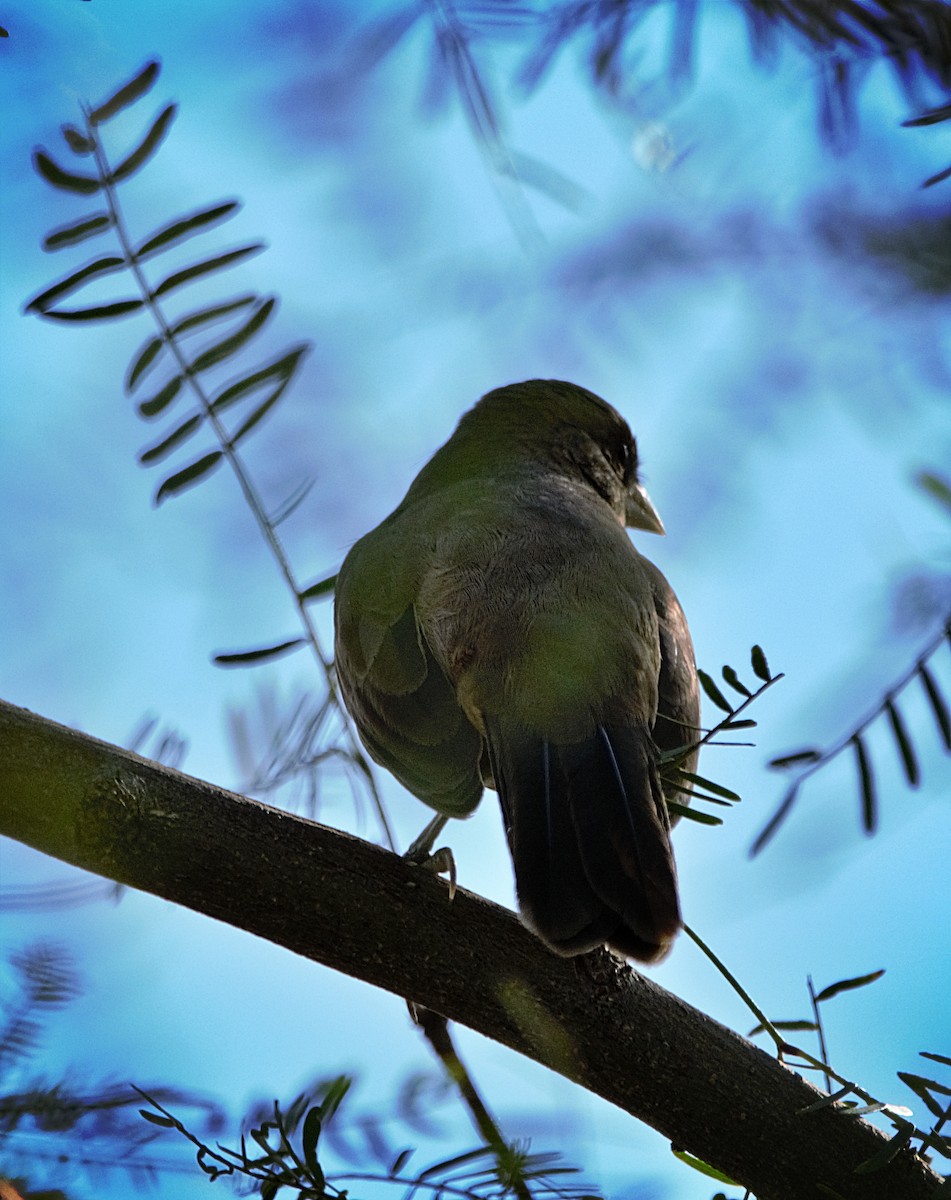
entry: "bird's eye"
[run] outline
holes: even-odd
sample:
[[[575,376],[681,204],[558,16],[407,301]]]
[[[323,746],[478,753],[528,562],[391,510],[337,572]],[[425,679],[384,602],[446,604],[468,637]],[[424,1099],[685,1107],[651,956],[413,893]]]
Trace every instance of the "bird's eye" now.
[[[625,437],[618,442],[613,456],[620,475],[625,483],[629,482],[636,463],[636,452],[631,438]]]

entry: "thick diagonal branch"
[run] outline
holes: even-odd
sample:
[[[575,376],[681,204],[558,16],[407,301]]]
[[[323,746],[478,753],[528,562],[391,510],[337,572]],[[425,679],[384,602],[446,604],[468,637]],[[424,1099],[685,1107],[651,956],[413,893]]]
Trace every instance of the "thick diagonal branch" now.
[[[849,1200],[912,1200],[930,1195],[941,1180],[923,1162],[904,1151],[879,1173],[855,1175],[854,1168],[882,1149],[883,1134],[830,1108],[800,1115],[821,1093],[768,1055],[603,951],[571,960],[556,958],[507,911],[461,889],[450,903],[445,886],[435,875],[371,844],[212,786],[0,702],[0,832],[67,862],[194,909],[446,1015],[550,1067],[654,1127],[676,1144],[727,1172],[764,1200],[798,1200],[835,1193]]]

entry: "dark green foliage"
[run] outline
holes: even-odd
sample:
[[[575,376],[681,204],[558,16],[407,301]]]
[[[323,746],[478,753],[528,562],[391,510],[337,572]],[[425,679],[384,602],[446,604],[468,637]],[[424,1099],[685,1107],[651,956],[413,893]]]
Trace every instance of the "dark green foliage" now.
[[[771,839],[792,809],[802,783],[851,746],[853,750],[860,794],[862,827],[867,834],[874,834],[879,820],[875,771],[868,749],[866,735],[870,728],[884,716],[908,785],[916,789],[921,782],[921,773],[917,751],[899,706],[900,697],[915,679],[920,680],[931,709],[943,748],[951,753],[951,713],[928,666],[928,660],[937,654],[951,636],[950,621],[919,656],[913,666],[886,694],[880,703],[840,740],[826,749],[811,747],[774,758],[767,764],[774,769],[802,768],[787,790],[778,808],[753,843],[750,855],[756,855]]]
[[[98,107],[84,109],[84,128],[64,126],[65,146],[79,157],[93,156],[96,176],[80,175],[60,166],[44,149],[36,150],[33,163],[41,176],[55,188],[85,194],[103,192],[107,210],[88,215],[47,235],[44,247],[59,250],[112,230],[119,243],[120,254],[98,257],[49,286],[27,304],[27,310],[52,321],[105,321],[146,310],[152,316],[157,330],[135,354],[126,373],[125,391],[133,394],[148,374],[165,370],[165,378],[151,396],[137,403],[137,412],[145,420],[160,418],[180,396],[189,395],[195,407],[140,453],[138,462],[148,467],[176,453],[205,429],[219,444],[168,475],[155,491],[156,505],[178,495],[209,477],[225,458],[238,470],[233,451],[271,411],[295,376],[309,346],[301,343],[265,365],[250,368],[211,395],[198,379],[244,350],[263,329],[275,308],[276,299],[245,296],[170,317],[163,306],[170,296],[198,281],[242,263],[265,248],[260,241],[209,254],[186,266],[177,266],[153,284],[147,283],[144,266],[189,239],[206,233],[237,213],[238,201],[223,201],[169,221],[133,244],[120,217],[118,189],[128,179],[153,161],[176,117],[177,105],[167,104],[150,123],[134,148],[112,169],[99,130],[117,114],[134,106],[155,84],[161,68],[153,60]],[[109,276],[128,270],[140,295],[66,310],[60,305],[68,297]],[[223,321],[234,321],[248,306],[253,310],[224,335],[191,351],[184,341]],[[243,401],[252,405],[230,433],[221,421],[221,412]]]

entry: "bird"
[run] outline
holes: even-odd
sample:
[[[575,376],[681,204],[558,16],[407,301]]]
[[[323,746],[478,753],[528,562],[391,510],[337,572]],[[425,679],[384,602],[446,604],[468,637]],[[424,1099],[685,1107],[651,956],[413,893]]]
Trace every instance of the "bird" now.
[[[660,775],[660,755],[683,747],[683,770],[694,771],[698,752],[699,690],[692,643],[684,612],[662,572],[635,549],[625,527],[662,535],[665,529],[639,477],[638,446],[624,417],[598,395],[568,381],[532,379],[491,390],[461,417],[453,434],[421,469],[397,508],[347,552],[336,581],[334,663],[339,689],[369,755],[420,800],[448,818],[468,816],[487,788],[498,792],[522,920],[557,954],[573,957],[601,946],[647,964],[664,959],[682,925],[670,816]]]

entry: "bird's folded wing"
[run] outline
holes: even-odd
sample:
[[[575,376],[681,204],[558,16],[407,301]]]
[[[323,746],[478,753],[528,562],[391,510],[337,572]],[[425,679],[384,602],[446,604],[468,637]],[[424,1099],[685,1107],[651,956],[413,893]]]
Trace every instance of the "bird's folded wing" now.
[[[482,741],[457,704],[452,687],[433,656],[421,632],[412,602],[413,584],[379,530],[358,543],[347,560],[337,585],[336,670],[344,696],[370,755],[420,799],[448,816],[467,815],[477,804],[483,790],[478,767]]]

